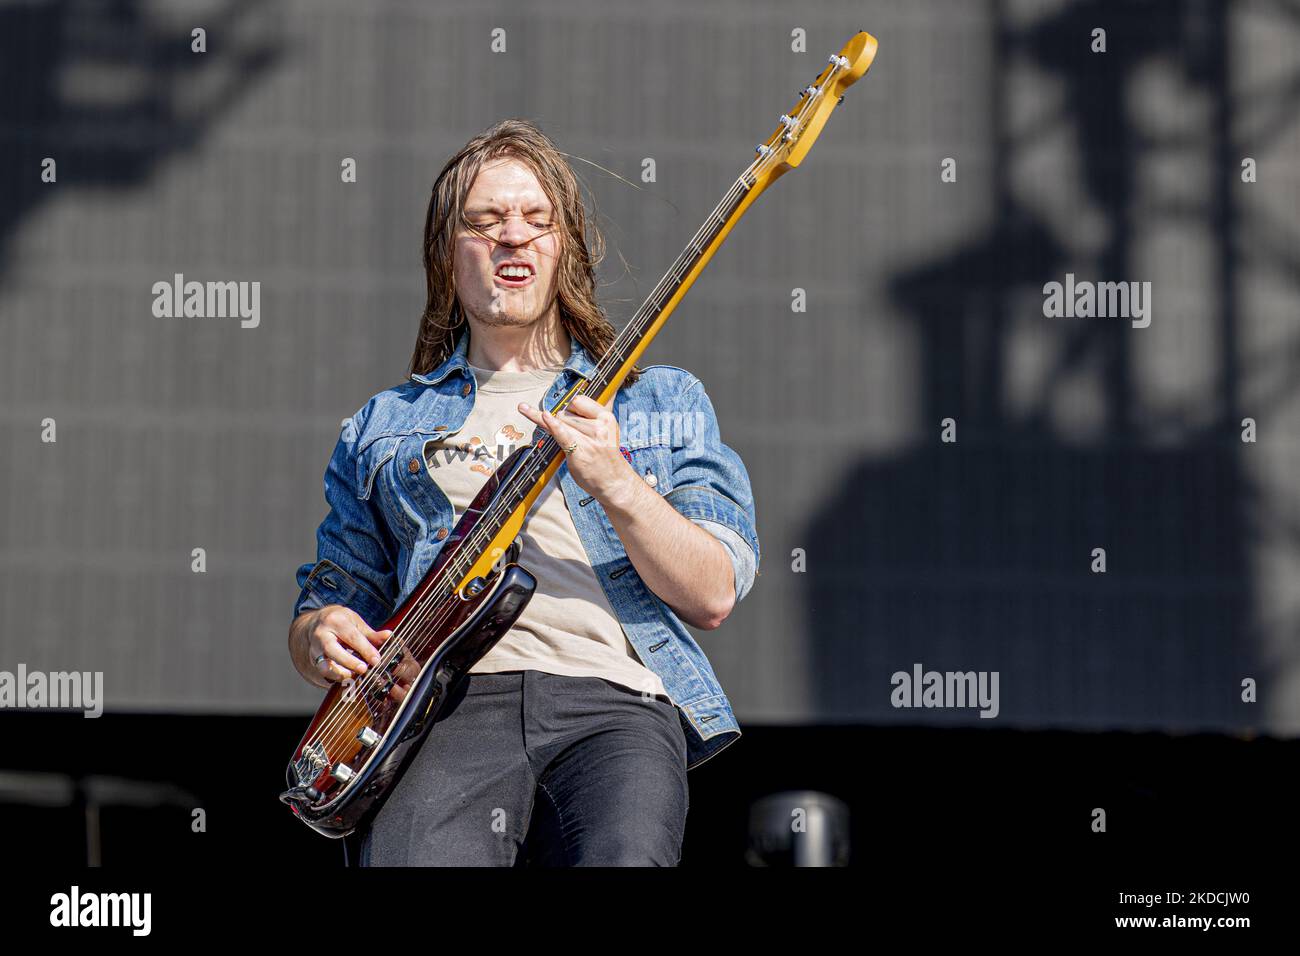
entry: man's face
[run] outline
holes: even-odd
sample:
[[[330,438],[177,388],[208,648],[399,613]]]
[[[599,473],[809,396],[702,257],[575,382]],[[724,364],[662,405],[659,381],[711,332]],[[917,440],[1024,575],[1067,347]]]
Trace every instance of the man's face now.
[[[472,318],[489,325],[525,327],[546,315],[553,304],[560,239],[553,208],[539,182],[528,166],[510,157],[483,165],[466,198],[465,217],[493,238],[485,238],[462,227],[458,229],[454,253],[455,282],[460,303]],[[507,262],[522,262],[532,275],[522,279],[499,274]]]

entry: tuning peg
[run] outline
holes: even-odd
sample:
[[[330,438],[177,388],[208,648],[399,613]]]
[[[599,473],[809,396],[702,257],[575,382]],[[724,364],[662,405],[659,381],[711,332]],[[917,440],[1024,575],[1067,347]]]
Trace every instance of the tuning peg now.
[[[770,147],[768,147],[764,144],[759,144],[756,148],[756,152],[761,155],[765,156],[769,155],[772,151]]]

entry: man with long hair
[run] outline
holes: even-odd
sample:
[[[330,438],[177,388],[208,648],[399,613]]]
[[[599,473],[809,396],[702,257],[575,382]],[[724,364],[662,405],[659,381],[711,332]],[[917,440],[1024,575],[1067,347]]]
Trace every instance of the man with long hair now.
[[[318,530],[318,561],[301,566],[289,646],[295,669],[317,687],[357,677],[376,665],[391,631],[376,631],[420,582],[468,504],[512,451],[550,433],[564,451],[563,465],[532,506],[521,532],[519,562],[538,578],[537,590],[512,629],[467,673],[360,842],[361,865],[677,865],[689,806],[686,772],[740,737],[737,722],[705,656],[685,627],[716,629],[751,588],[760,559],[753,499],[744,463],[721,440],[712,406],[698,378],[672,365],[633,368],[609,408],[581,394],[557,417],[547,411],[581,378],[588,379],[617,336],[595,298],[601,236],[587,224],[577,178],[557,147],[530,122],[507,119],[473,139],[445,165],[433,186],[422,243],[428,295],[407,382],[376,395],[345,423],[324,478],[329,512]],[[687,421],[685,430],[622,438],[619,422],[655,420]]]

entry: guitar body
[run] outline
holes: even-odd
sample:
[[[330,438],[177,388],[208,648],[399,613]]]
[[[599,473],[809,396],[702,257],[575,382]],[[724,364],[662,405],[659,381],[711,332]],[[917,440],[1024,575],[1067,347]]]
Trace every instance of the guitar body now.
[[[430,571],[394,615],[379,630],[394,630],[391,640],[405,643],[396,656],[387,642],[381,649],[388,666],[330,688],[285,771],[289,788],[280,797],[306,825],[326,836],[342,839],[374,817],[465,674],[510,630],[535,592],[536,578],[520,565],[499,560],[500,570],[475,579],[461,591],[439,596],[433,586],[445,566],[453,560],[524,456],[525,446],[504,462],[467,508]],[[397,637],[405,630],[421,633],[421,641]],[[416,616],[434,621],[433,626],[413,627]]]

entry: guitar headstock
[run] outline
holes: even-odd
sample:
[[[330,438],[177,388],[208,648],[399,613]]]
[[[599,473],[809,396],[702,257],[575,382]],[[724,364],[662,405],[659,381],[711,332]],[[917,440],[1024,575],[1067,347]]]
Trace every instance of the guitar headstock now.
[[[758,156],[747,173],[758,191],[790,169],[798,166],[813,145],[830,115],[842,99],[845,90],[867,72],[877,53],[877,40],[863,30],[854,35],[838,54],[831,54],[827,65],[812,84],[800,91],[800,97],[792,109],[780,117],[780,124],[766,142],[756,148]]]

